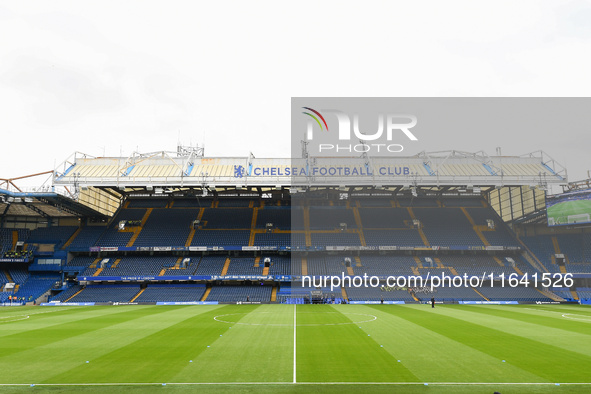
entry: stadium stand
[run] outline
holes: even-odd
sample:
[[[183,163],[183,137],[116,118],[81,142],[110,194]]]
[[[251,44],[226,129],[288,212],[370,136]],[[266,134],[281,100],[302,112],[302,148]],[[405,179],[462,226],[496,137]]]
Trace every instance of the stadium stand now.
[[[133,245],[138,246],[184,246],[191,229],[191,223],[197,218],[199,211],[196,209],[153,209],[147,221],[142,228],[138,236]]]
[[[553,273],[591,273],[591,234],[586,232],[526,235],[518,238],[514,232],[482,198],[430,198],[356,198],[349,201],[299,200],[293,205],[287,200],[272,202],[256,198],[135,198],[126,200],[107,223],[44,227],[35,230],[0,228],[2,254],[12,253],[16,240],[26,242],[32,249],[34,244],[53,244],[59,260],[67,261],[59,272],[33,272],[25,262],[0,270],[0,284],[17,283],[17,291],[1,292],[4,300],[10,293],[36,299],[67,276],[71,284],[65,291],[52,290],[54,301],[87,302],[128,302],[136,296],[135,302],[193,302],[202,300],[224,302],[275,302],[298,303],[311,302],[311,291],[321,291],[324,299],[339,302],[346,295],[350,301],[391,301],[422,302],[434,297],[444,302],[502,300],[526,302],[549,301],[547,295],[531,288],[441,288],[432,293],[376,288],[348,288],[343,290],[298,288],[297,283],[267,283],[251,286],[240,282],[216,283],[201,279],[196,283],[178,282],[190,276],[204,278],[223,275],[258,278],[266,275],[298,278],[302,275],[374,275],[379,277],[435,273],[481,275],[492,272],[493,276],[540,272],[520,249],[522,242],[542,264],[542,268]],[[73,285],[77,276],[99,280],[105,277],[176,277],[183,278],[165,283],[149,283],[141,288],[135,283]],[[589,299],[588,287],[556,288],[553,292],[564,300]],[[557,264],[556,254],[565,254],[565,264]],[[323,249],[328,246],[339,247],[331,252]],[[268,268],[263,264],[267,257],[272,261]],[[384,245],[396,249],[377,250]],[[46,256],[35,250],[35,256]],[[304,250],[297,254],[291,249]],[[489,245],[497,249],[485,250]]]
[[[434,288],[432,292],[428,288],[421,291],[414,291],[415,296],[422,302],[428,302],[433,297],[437,301],[449,302],[450,301],[483,301],[487,300],[471,287],[437,287],[439,288]]]
[[[514,301],[523,301],[527,302],[544,301],[551,301],[551,299],[547,297],[534,288],[517,286],[519,287],[492,287],[484,286],[478,289],[486,298],[492,301],[505,301],[509,300]]]
[[[291,230],[291,215],[290,208],[282,206],[278,207],[268,206],[263,209],[258,209],[256,227],[262,229],[266,228],[266,223],[272,223],[273,227],[282,230]]]
[[[107,227],[101,226],[87,226],[82,228],[78,235],[74,239],[67,248],[71,250],[79,249],[84,250],[88,250],[92,246],[96,244],[98,240],[105,231]]]
[[[377,287],[376,288],[370,287],[348,287],[346,291],[350,301],[397,301],[414,302],[415,300],[409,292],[408,290],[392,290],[388,291],[383,288]]]
[[[184,285],[176,284],[172,285],[156,284],[148,286],[133,302],[194,302],[199,301],[203,298],[206,288],[204,284],[188,284]]]
[[[217,246],[240,245],[246,246],[249,242],[250,234],[250,230],[223,230],[196,230],[190,246]]]
[[[455,246],[459,245],[472,246],[484,246],[483,242],[474,231],[469,221],[459,208],[427,208],[422,207],[418,208],[412,208],[416,217],[421,223],[423,227],[422,230],[431,245],[444,246]]]
[[[140,290],[139,285],[121,284],[110,284],[108,285],[88,285],[84,289],[66,301],[73,302],[129,302]]]
[[[55,244],[55,249],[59,249],[73,234],[77,229],[77,227],[67,226],[61,227],[57,226],[55,227],[51,227],[39,228],[31,232],[27,240],[28,243],[51,244]]]
[[[238,301],[247,302],[245,301],[254,302],[270,302],[272,288],[268,286],[238,286],[217,286],[213,287],[207,298],[208,301],[229,302],[240,302]]]

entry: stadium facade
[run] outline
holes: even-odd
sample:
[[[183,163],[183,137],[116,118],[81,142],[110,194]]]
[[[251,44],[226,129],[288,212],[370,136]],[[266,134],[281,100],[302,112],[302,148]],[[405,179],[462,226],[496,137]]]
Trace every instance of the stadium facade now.
[[[54,305],[77,303],[263,303],[353,302],[416,303],[435,297],[439,302],[471,303],[584,302],[590,298],[591,256],[591,227],[577,222],[559,229],[546,226],[546,193],[551,187],[569,186],[566,170],[543,152],[514,157],[452,151],[391,158],[342,158],[306,157],[300,159],[270,158],[211,158],[203,156],[203,149],[179,147],[176,152],[135,153],[128,157],[101,158],[75,153],[52,172],[52,186],[44,191],[22,192],[8,179],[0,190],[1,238],[0,303],[48,303]],[[483,278],[460,286],[434,286],[435,278]],[[356,286],[364,278],[373,278],[373,283]],[[395,279],[415,277],[413,284]]]

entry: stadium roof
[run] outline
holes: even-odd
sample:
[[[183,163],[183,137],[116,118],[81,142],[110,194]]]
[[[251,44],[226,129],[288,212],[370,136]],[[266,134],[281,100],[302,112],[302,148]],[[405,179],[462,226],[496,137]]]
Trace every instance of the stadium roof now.
[[[483,152],[472,153],[456,151],[423,153],[407,157],[313,157],[292,159],[286,158],[224,157],[213,158],[204,157],[192,152],[173,152],[135,153],[129,157],[94,157],[76,152],[54,170],[53,185],[64,186],[108,188],[123,191],[127,188],[140,188],[149,190],[160,187],[233,187],[237,188],[311,186],[363,186],[378,187],[401,186],[434,187],[467,187],[534,186],[563,185],[567,183],[567,170],[542,151],[520,156],[489,156]]]
[[[102,218],[106,216],[91,208],[72,199],[54,192],[12,192],[4,189],[0,189],[0,216],[27,216],[51,218],[80,217],[89,217]]]
[[[32,191],[25,191],[19,187],[18,181],[29,178],[33,178],[54,173],[52,170],[40,173],[34,174],[8,179],[0,178],[0,217],[9,216],[22,216],[44,218],[90,217],[100,219],[106,218],[105,214],[98,211],[78,201],[75,195],[71,194],[67,187],[63,188],[64,195],[57,193],[55,188],[43,185]]]

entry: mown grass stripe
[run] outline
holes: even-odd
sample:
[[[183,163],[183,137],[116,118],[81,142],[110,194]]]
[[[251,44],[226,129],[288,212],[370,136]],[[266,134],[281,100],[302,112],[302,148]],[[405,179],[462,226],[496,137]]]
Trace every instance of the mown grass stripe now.
[[[311,382],[350,381],[417,381],[417,377],[378,344],[362,329],[356,324],[311,326],[299,325],[297,331],[297,358],[298,382],[303,381]],[[298,310],[297,317],[299,324],[318,323],[325,323],[329,324],[352,320],[350,315],[341,313],[341,309],[336,309],[328,305],[315,305],[310,308],[303,308]]]
[[[528,315],[519,313],[519,308],[509,308],[514,311],[506,315],[500,315],[487,306],[478,306],[465,308],[461,307],[447,306],[449,307],[437,309],[439,313],[444,313],[448,316],[464,320],[513,335],[526,337],[532,340],[587,356],[591,354],[591,338],[587,335],[575,332],[570,332],[544,324],[544,319],[533,322],[528,320]],[[546,322],[554,322],[557,320],[547,317]],[[568,324],[567,320],[563,319],[562,324]]]
[[[56,375],[80,365],[90,362],[115,348],[123,346],[142,337],[149,335],[169,325],[167,316],[173,314],[184,315],[177,307],[165,308],[151,307],[153,308],[143,308],[143,315],[133,320],[128,320],[93,331],[89,331],[84,334],[75,337],[53,342],[21,352],[14,356],[9,358],[11,382],[30,382],[32,378],[37,382],[42,382]],[[115,311],[111,307],[111,312]]]
[[[362,308],[366,308],[378,317],[377,325],[368,324],[362,326],[365,331],[369,333],[406,367],[417,376],[419,381],[452,381],[487,382],[504,381],[517,382],[521,381],[538,382],[545,380],[516,366],[499,363],[498,359],[462,343],[453,340],[412,322],[398,317],[398,311],[404,306],[388,305],[378,305],[376,306],[358,306]],[[420,305],[415,307],[432,311],[430,306]]]
[[[145,315],[143,308],[141,309],[115,309],[104,311],[96,310],[101,314],[81,315],[74,313],[70,316],[74,319],[60,324],[53,324],[48,326],[27,330],[22,324],[18,325],[19,322],[14,322],[13,330],[22,330],[0,338],[0,347],[2,351],[0,355],[0,370],[4,365],[9,366],[11,361],[7,359],[18,353],[55,342],[67,339],[75,343],[75,337],[113,325],[126,321],[132,320]],[[163,310],[156,312],[163,312]]]
[[[136,338],[133,342],[115,349],[97,358],[91,364],[84,364],[49,379],[47,383],[74,382],[87,382],[94,383],[139,381],[150,382],[157,382],[169,380],[190,360],[197,357],[203,351],[221,334],[225,332],[227,328],[212,325],[213,317],[228,307],[203,308],[202,306],[183,306],[178,308],[185,313],[174,316],[158,316],[162,318],[169,317],[169,324],[164,328],[144,337]],[[155,306],[156,309],[160,308],[166,311],[167,307]]]
[[[226,317],[226,319],[245,324],[234,324],[222,323],[212,320],[212,324],[228,330],[221,337],[217,337],[211,344],[211,348],[201,353],[183,368],[171,380],[179,382],[213,382],[217,381],[232,382],[245,382],[255,380],[260,381],[291,382],[293,378],[292,372],[293,364],[293,306],[261,305],[257,307],[250,307],[246,313],[244,306],[233,306],[225,309],[219,314],[238,313]],[[284,325],[274,325],[288,322]]]
[[[462,343],[506,362],[552,382],[585,382],[589,378],[580,373],[580,365],[590,365],[591,357],[550,345],[522,336],[514,335],[495,329],[489,328],[479,324],[471,323],[468,317],[464,320],[440,314],[434,314],[427,310],[411,307],[403,307],[396,310],[396,315],[456,341]]]
[[[504,309],[475,306],[468,306],[466,310],[473,312],[515,320],[538,325],[589,336],[591,333],[591,315],[589,318],[589,323],[566,318],[562,317],[562,314],[581,315],[577,312],[560,312],[550,315],[547,311],[541,314],[526,308],[508,308]]]
[[[77,321],[86,318],[96,317],[100,315],[109,315],[114,311],[108,307],[98,306],[100,307],[65,307],[61,308],[45,307],[24,307],[0,308],[1,312],[4,308],[5,313],[0,315],[0,342],[3,337],[30,330],[39,329],[46,329],[52,326],[59,325],[72,321]],[[12,321],[11,316],[21,316],[23,315],[30,315],[28,319]]]

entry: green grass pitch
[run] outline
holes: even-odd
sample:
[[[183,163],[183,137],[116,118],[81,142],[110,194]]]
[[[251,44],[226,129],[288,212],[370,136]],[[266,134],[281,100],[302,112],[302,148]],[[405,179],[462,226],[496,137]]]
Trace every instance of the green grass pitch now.
[[[0,392],[112,392],[123,388],[130,392],[270,392],[277,393],[318,391],[340,393],[352,391],[418,393],[568,393],[591,392],[591,308],[573,305],[466,306],[440,304],[433,309],[426,305],[220,305],[216,306],[106,306],[84,307],[0,307]]]
[[[569,224],[568,217],[574,215],[587,214],[591,214],[591,200],[580,200],[576,201],[567,201],[556,204],[552,206],[547,209],[547,215],[550,220],[550,218],[554,219],[554,224],[559,224],[564,225]]]

